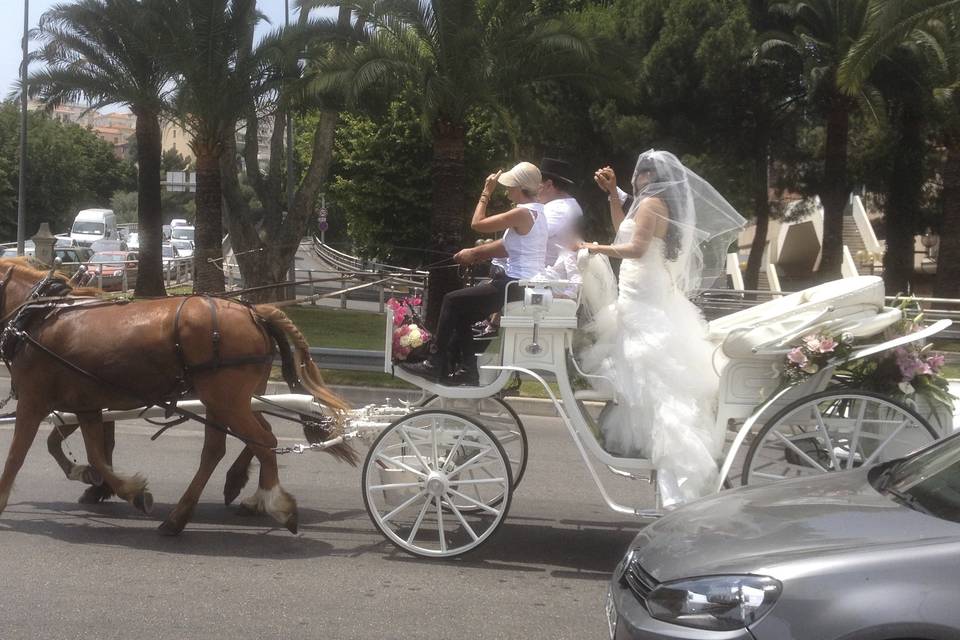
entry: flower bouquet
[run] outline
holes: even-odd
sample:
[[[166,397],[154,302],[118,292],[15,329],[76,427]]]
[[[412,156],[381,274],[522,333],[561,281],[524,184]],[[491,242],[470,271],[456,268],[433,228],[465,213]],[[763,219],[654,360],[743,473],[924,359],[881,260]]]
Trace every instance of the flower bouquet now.
[[[427,357],[430,343],[432,336],[426,329],[421,319],[414,309],[422,304],[422,300],[418,297],[399,300],[392,298],[385,303],[393,310],[394,327],[392,337],[392,358],[395,363],[410,360],[421,360]]]
[[[940,406],[952,415],[954,396],[950,395],[948,380],[940,373],[945,361],[942,355],[930,353],[931,345],[911,342],[866,358],[859,359],[846,365],[835,374],[837,381],[846,385],[887,395],[917,409],[917,400],[922,399],[935,413]],[[781,375],[781,387],[801,383],[833,361],[848,359],[853,350],[853,338],[847,334],[836,336],[819,333],[805,336],[786,356]],[[884,340],[890,340],[909,335],[921,329],[922,313],[911,318],[905,318],[884,331]],[[900,309],[905,312],[911,305],[910,299],[900,303]]]

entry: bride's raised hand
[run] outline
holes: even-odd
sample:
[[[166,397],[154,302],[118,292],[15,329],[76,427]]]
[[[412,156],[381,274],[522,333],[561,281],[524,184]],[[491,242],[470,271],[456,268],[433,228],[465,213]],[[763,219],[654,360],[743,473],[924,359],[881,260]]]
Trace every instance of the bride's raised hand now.
[[[609,194],[612,194],[616,192],[617,184],[615,173],[611,166],[605,166],[595,172],[594,179],[597,185],[603,190]]]

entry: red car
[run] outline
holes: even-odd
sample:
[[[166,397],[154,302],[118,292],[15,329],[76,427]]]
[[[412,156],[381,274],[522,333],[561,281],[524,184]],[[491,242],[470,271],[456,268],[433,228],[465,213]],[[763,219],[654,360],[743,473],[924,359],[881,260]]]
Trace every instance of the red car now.
[[[94,254],[87,262],[88,272],[94,275],[89,285],[100,287],[106,291],[122,291],[124,286],[124,277],[126,281],[126,288],[131,289],[135,286],[138,272],[138,256],[137,252],[121,251],[102,251]]]

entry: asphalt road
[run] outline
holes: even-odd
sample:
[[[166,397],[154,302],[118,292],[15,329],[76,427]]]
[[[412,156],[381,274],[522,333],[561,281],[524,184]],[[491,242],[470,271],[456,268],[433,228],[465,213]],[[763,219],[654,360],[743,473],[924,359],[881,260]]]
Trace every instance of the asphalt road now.
[[[45,450],[43,428],[20,474],[7,510],[0,518],[0,638],[186,639],[191,638],[604,638],[606,631],[603,604],[607,578],[641,523],[607,510],[559,420],[551,418],[525,419],[531,443],[529,467],[505,523],[490,541],[469,555],[450,561],[417,560],[394,548],[375,531],[363,508],[359,472],[320,453],[282,457],[281,480],[299,501],[301,533],[295,537],[265,517],[244,517],[222,504],[221,491],[227,463],[241,448],[234,443],[204,494],[192,523],[179,538],[162,538],[155,529],[192,477],[199,456],[200,430],[188,424],[173,429],[154,443],[148,440],[154,429],[143,423],[128,422],[118,426],[117,469],[145,473],[156,501],[153,516],[143,516],[119,500],[90,508],[76,503],[83,486],[65,479]],[[610,478],[617,497],[647,506],[653,498],[647,483]],[[0,427],[0,452],[7,451],[11,427]],[[284,443],[296,440],[295,425],[279,428]],[[67,442],[78,455],[83,445],[76,435]]]

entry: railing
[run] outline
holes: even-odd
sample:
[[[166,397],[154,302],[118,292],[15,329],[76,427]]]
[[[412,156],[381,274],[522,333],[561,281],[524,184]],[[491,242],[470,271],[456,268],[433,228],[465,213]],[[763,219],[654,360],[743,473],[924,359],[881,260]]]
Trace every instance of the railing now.
[[[136,286],[137,276],[131,277],[131,271],[135,271],[139,276],[139,261],[126,261],[122,262],[61,262],[57,268],[62,272],[72,276],[81,266],[85,266],[90,277],[86,284],[107,291],[114,291],[122,293],[131,292]],[[164,258],[163,271],[165,284],[168,289],[177,287],[192,283],[193,277],[193,257]],[[114,275],[104,275],[104,266],[109,271],[123,264],[121,273]]]

